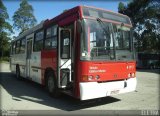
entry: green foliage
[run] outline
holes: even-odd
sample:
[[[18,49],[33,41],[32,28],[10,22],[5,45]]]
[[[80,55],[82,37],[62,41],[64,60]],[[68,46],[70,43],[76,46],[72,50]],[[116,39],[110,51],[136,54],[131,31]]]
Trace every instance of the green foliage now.
[[[124,3],[120,2],[119,4],[118,11],[123,11],[125,8],[125,7]],[[121,12],[121,13],[122,13],[123,12]]]
[[[132,0],[129,4],[125,6],[123,3],[119,3],[119,9],[118,7],[119,12],[126,15],[130,17],[134,28],[134,35],[137,41],[137,50],[140,51],[153,51],[160,52],[159,46],[160,44],[160,7],[160,2],[155,0]]]
[[[10,39],[9,37],[10,33],[14,32],[12,31],[12,27],[7,21],[9,18],[9,14],[8,16],[7,10],[2,1],[3,0],[0,0],[0,11],[1,9],[0,18],[0,58],[4,56],[8,56],[9,54],[9,47],[10,49],[9,43]]]
[[[8,31],[12,32],[12,27],[7,21],[9,18],[9,14],[8,16],[7,10],[2,1],[3,0],[0,0],[0,11],[1,9],[0,18],[0,33],[3,32]]]
[[[10,38],[8,37],[8,33],[6,32],[1,32],[0,35],[0,57],[7,56],[9,56],[10,46]]]
[[[63,9],[63,13],[67,11],[68,11],[68,9],[65,9],[64,11]]]
[[[1,57],[0,59],[0,63],[5,61],[9,62],[10,58],[8,57]]]
[[[34,11],[31,5],[29,4],[28,4],[27,0],[22,0],[22,2],[20,4],[20,8],[14,13],[13,18],[12,16],[14,22],[13,27],[16,29],[20,30],[20,33],[22,33],[26,30],[33,27],[36,23],[37,21],[34,15],[33,16],[33,11]]]

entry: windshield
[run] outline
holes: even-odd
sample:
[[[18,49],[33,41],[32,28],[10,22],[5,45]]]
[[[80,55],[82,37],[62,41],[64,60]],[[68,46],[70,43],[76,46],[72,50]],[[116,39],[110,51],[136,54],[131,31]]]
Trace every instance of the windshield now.
[[[82,22],[83,22],[83,32],[81,38],[81,60],[127,60],[125,59],[129,60],[133,59],[133,56],[131,50],[130,31],[130,29],[126,27],[123,27],[123,28],[119,25],[115,25],[110,23],[104,22],[97,20],[84,19]]]

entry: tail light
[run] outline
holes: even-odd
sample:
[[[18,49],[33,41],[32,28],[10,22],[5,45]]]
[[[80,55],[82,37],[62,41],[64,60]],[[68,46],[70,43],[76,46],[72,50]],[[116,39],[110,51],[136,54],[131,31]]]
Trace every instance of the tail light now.
[[[88,76],[87,75],[83,75],[82,77],[82,81],[88,81]]]
[[[95,79],[99,80],[97,79],[100,79],[100,77],[101,76],[97,75],[96,74]]]
[[[128,78],[131,78],[131,73],[129,73],[128,76]]]
[[[83,75],[82,77],[82,81],[91,81],[95,78],[91,75]]]
[[[128,76],[128,78],[135,77],[135,73],[129,73]]]
[[[88,78],[89,81],[92,81],[93,80],[93,76],[89,75]]]
[[[82,81],[95,81],[100,79],[100,77],[101,76],[97,75],[95,77],[91,75],[83,75],[82,77]]]
[[[135,77],[135,73],[132,73],[132,77]]]

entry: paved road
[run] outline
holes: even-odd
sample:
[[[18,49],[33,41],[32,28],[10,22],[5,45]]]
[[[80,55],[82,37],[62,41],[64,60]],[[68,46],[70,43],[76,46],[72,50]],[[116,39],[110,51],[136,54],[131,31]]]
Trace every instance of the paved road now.
[[[0,84],[1,96],[0,94],[1,108],[3,110],[47,110],[52,111],[50,110],[61,111],[77,111],[86,110],[88,111],[93,110],[98,110],[102,111],[111,110],[159,110],[159,101],[160,97],[159,90],[159,81],[160,79],[159,70],[141,70],[137,71],[137,76],[138,82],[137,89],[135,92],[118,95],[111,97],[107,97],[99,99],[90,100],[84,101],[80,101],[66,95],[62,95],[59,99],[52,98],[46,93],[44,88],[37,84],[26,80],[18,81],[10,72],[9,68],[9,64],[4,63],[0,63]]]

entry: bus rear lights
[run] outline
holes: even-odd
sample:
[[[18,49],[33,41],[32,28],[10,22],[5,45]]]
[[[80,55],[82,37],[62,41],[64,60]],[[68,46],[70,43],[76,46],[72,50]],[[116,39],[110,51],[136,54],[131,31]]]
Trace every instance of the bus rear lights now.
[[[128,75],[128,78],[131,78],[132,74],[130,72]]]
[[[126,69],[131,70],[132,70],[134,69],[134,65],[128,65],[127,64]]]
[[[132,77],[135,77],[135,75],[136,74],[132,73]]]
[[[101,76],[97,75],[96,74],[95,79],[99,80],[97,79],[100,79],[100,77]]]
[[[93,76],[89,75],[88,78],[89,81],[93,80]]]
[[[128,69],[128,67],[129,69],[128,64],[126,68]]]
[[[128,76],[128,78],[135,77],[135,73],[129,73]]]
[[[83,81],[88,81],[88,76],[87,75],[83,75],[82,78]]]
[[[89,75],[83,75],[82,78],[83,81],[91,81],[95,78],[93,76]]]

